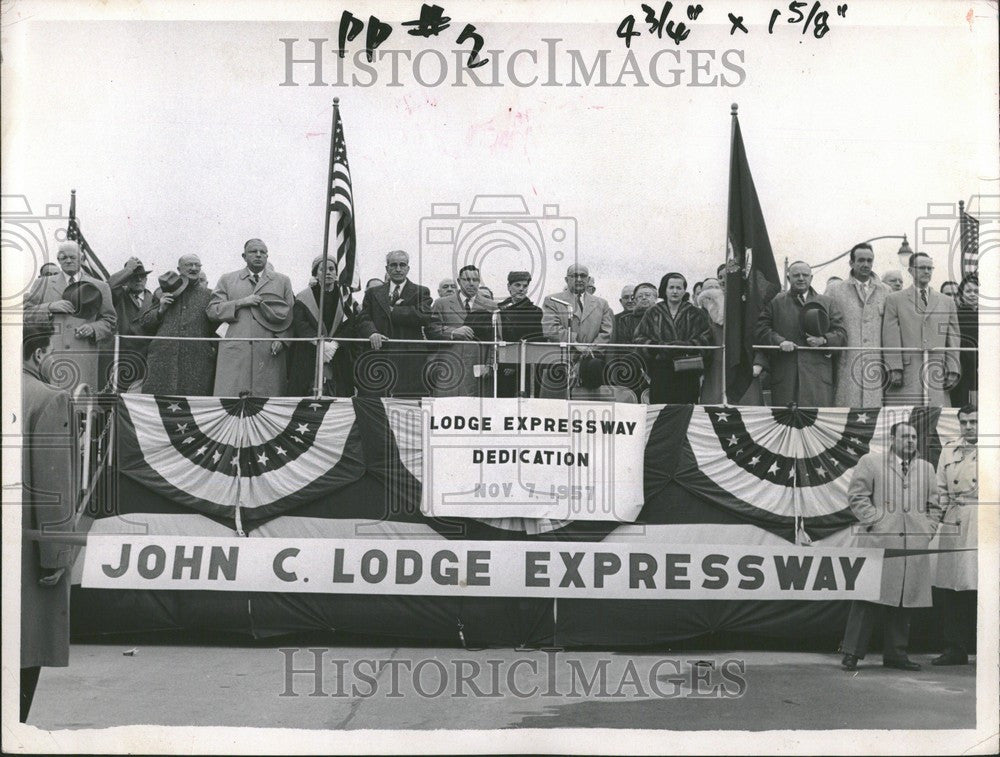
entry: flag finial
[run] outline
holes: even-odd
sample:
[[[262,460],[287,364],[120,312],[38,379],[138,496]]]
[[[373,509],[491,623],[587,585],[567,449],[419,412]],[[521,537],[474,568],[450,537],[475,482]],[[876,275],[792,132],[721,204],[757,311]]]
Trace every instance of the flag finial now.
[[[335,97],[334,96],[333,101],[334,106],[338,106],[340,98],[339,97]]]
[[[738,103],[732,103],[731,106],[731,114],[733,115],[737,115],[738,111]]]

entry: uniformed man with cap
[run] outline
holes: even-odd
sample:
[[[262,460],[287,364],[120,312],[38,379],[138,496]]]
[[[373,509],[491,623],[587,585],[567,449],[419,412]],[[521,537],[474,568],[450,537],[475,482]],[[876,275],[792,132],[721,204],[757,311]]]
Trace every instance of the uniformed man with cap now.
[[[945,551],[938,554],[934,587],[934,604],[940,613],[945,652],[931,662],[936,666],[967,664],[976,625],[977,594],[978,472],[978,415],[976,406],[966,405],[959,410],[960,437],[946,443],[938,460],[937,479],[939,506],[942,510],[938,547]]]

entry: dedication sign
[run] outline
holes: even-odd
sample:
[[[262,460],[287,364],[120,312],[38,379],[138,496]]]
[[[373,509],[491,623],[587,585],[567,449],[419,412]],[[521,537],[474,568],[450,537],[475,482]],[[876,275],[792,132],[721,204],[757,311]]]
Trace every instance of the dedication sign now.
[[[432,517],[520,518],[633,522],[643,505],[643,462],[646,419],[645,405],[538,399],[484,399],[459,397],[430,399],[424,402],[423,512]]]

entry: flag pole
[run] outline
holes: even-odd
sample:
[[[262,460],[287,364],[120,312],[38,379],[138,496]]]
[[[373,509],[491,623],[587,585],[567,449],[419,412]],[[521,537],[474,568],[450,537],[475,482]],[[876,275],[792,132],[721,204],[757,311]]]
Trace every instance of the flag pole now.
[[[322,393],[323,354],[324,306],[326,287],[326,270],[328,262],[328,250],[329,246],[333,172],[336,126],[339,110],[339,97],[334,97],[333,102],[328,170],[322,262],[318,271],[320,277],[318,282],[320,291],[317,333],[314,395],[318,399]]]
[[[726,229],[724,243],[724,254],[725,276],[727,288],[726,302],[729,298],[728,290],[729,284],[729,270],[728,263],[730,240],[730,211],[734,144],[738,110],[738,103],[732,103],[731,110],[730,166],[727,187],[727,200]],[[722,401],[724,406],[729,405],[727,377],[727,357],[726,350],[728,318],[725,314],[726,309],[724,301],[723,340],[721,352],[722,368]]]

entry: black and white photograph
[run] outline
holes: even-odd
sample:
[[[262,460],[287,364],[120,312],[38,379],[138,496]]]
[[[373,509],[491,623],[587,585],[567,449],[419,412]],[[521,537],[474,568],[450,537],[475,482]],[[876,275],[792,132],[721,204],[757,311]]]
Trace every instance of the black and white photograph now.
[[[409,0],[1,0],[0,9],[3,384],[2,745],[4,753],[987,754],[1000,752],[1000,497],[1000,35],[996,0],[413,1]]]

